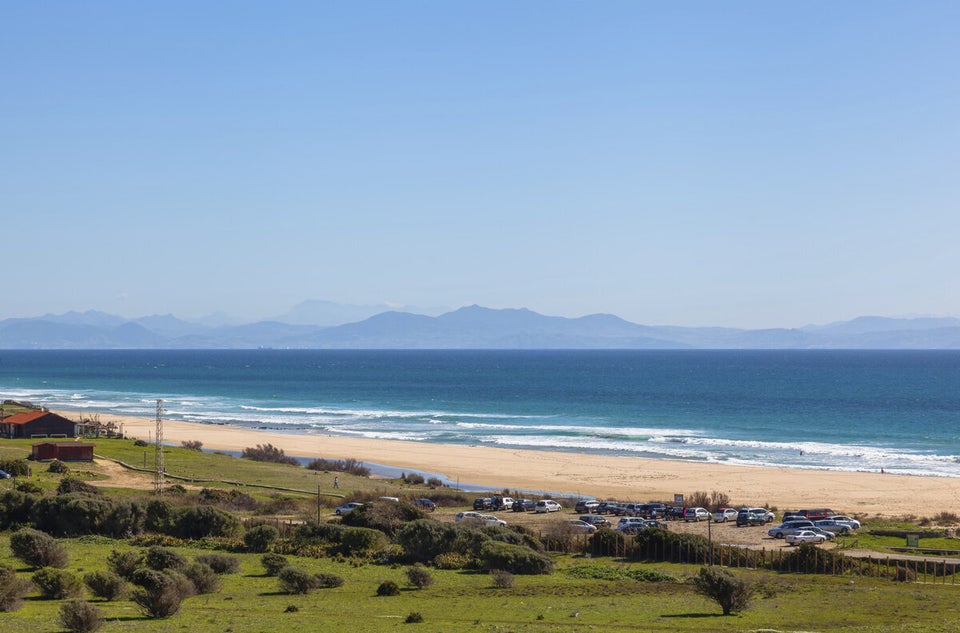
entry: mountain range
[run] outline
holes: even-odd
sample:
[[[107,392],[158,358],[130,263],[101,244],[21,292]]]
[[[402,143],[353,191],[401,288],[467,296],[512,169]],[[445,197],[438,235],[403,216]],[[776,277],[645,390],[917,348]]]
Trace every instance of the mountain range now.
[[[610,314],[596,314],[575,318],[548,316],[525,309],[492,309],[474,305],[433,315],[389,309],[377,312],[375,306],[342,306],[328,302],[308,302],[275,319],[236,325],[212,325],[208,322],[183,320],[172,315],[156,315],[130,319],[95,311],[0,320],[0,349],[239,349],[262,348],[317,349],[960,349],[960,319],[862,317],[842,322],[798,328],[752,329],[639,325]],[[322,318],[332,324],[350,314],[361,314],[359,320],[331,325],[310,321]]]

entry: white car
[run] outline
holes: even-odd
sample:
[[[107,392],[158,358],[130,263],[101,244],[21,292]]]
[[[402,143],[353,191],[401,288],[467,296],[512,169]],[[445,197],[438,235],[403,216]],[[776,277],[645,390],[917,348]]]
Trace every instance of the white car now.
[[[750,508],[745,508],[747,511],[752,512],[758,515],[765,517],[765,522],[769,523],[775,520],[775,513],[770,511],[765,508],[759,507],[752,507]]]
[[[725,522],[731,520],[736,520],[738,514],[738,510],[730,508],[720,508],[714,515],[713,520],[717,522]]]
[[[340,516],[348,514],[364,505],[363,503],[355,502],[350,502],[336,508],[335,511],[336,515]]]
[[[822,530],[836,534],[847,534],[853,531],[849,523],[829,519],[814,521],[814,525]]]
[[[558,502],[551,500],[541,500],[536,503],[535,508],[535,512],[540,513],[560,511],[562,510],[562,506]]]
[[[827,540],[825,536],[809,530],[801,530],[795,533],[786,535],[785,542],[791,545],[798,545],[804,543],[811,543],[822,544]]]
[[[591,533],[596,532],[597,528],[596,526],[581,520],[568,520],[567,524],[570,530],[574,532],[585,533]]]
[[[455,517],[455,522],[468,521],[473,521],[489,525],[504,527],[507,525],[506,522],[491,515],[487,515],[473,511],[459,512]]]
[[[852,530],[858,530],[861,528],[861,524],[858,520],[842,515],[836,515],[827,517],[827,519],[832,520],[850,525]]]

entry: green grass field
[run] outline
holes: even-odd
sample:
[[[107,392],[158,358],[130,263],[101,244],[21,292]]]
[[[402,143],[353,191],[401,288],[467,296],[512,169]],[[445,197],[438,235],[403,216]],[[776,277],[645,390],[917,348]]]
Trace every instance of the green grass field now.
[[[543,576],[517,576],[514,588],[496,589],[489,575],[479,572],[430,569],[436,583],[420,591],[406,586],[405,566],[326,558],[288,557],[296,568],[342,575],[345,585],[304,595],[282,594],[277,579],[265,576],[258,554],[239,553],[241,572],[225,576],[221,592],[188,598],[177,616],[156,621],[143,616],[132,601],[93,601],[103,609],[107,621],[102,631],[225,633],[347,631],[358,633],[410,630],[449,632],[758,631],[941,632],[960,631],[960,584],[920,584],[854,576],[835,577],[735,570],[758,587],[752,606],[741,614],[723,617],[717,605],[696,594],[690,580],[699,569],[693,565],[626,563],[614,559],[556,555],[557,572]],[[203,480],[223,480],[315,492],[319,481],[322,488],[332,488],[333,473],[315,473],[302,468],[261,463],[171,447],[164,452],[168,472]],[[64,630],[56,621],[60,602],[40,599],[34,591],[20,610],[0,614],[0,632],[45,633]],[[109,552],[133,547],[128,542],[97,537],[63,539],[71,558],[66,569],[78,575],[105,568]],[[152,447],[135,447],[130,440],[98,440],[96,453],[137,465],[152,464]],[[338,474],[343,494],[357,490],[388,494],[421,491],[397,483]],[[0,534],[0,563],[14,567],[23,579],[33,573],[11,555],[8,533]],[[0,458],[21,457],[28,452],[30,442],[0,442]],[[652,570],[676,579],[672,582],[648,582],[629,579],[628,572]],[[61,477],[45,472],[43,464],[34,464],[34,480],[50,491]],[[376,589],[383,580],[394,580],[404,589],[398,597],[376,597]],[[72,464],[73,471],[94,484],[104,476],[93,465]],[[244,487],[246,493],[267,498],[274,493],[267,489]],[[207,551],[197,547],[178,548],[188,559]],[[143,495],[147,492],[109,488],[106,494]],[[406,624],[409,614],[421,613],[423,623]],[[0,483],[0,490],[12,486],[8,479]],[[236,484],[208,484],[228,488]]]

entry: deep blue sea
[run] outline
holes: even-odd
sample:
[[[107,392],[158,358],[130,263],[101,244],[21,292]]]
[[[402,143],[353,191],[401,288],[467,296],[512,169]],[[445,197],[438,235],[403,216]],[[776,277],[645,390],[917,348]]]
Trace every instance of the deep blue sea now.
[[[0,395],[57,409],[154,417],[157,399],[163,399],[166,419],[296,432],[456,444],[468,444],[817,469],[861,470],[960,477],[960,351],[329,351],[233,350],[229,351],[0,351]]]

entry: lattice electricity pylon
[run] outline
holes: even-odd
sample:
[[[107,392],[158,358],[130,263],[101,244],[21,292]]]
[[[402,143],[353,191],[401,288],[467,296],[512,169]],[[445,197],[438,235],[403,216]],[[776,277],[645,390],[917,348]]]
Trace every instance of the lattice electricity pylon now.
[[[163,400],[158,398],[156,409],[155,458],[155,475],[154,479],[155,489],[155,494],[159,496],[162,495],[165,479],[165,469],[163,452],[162,448],[163,436]]]

